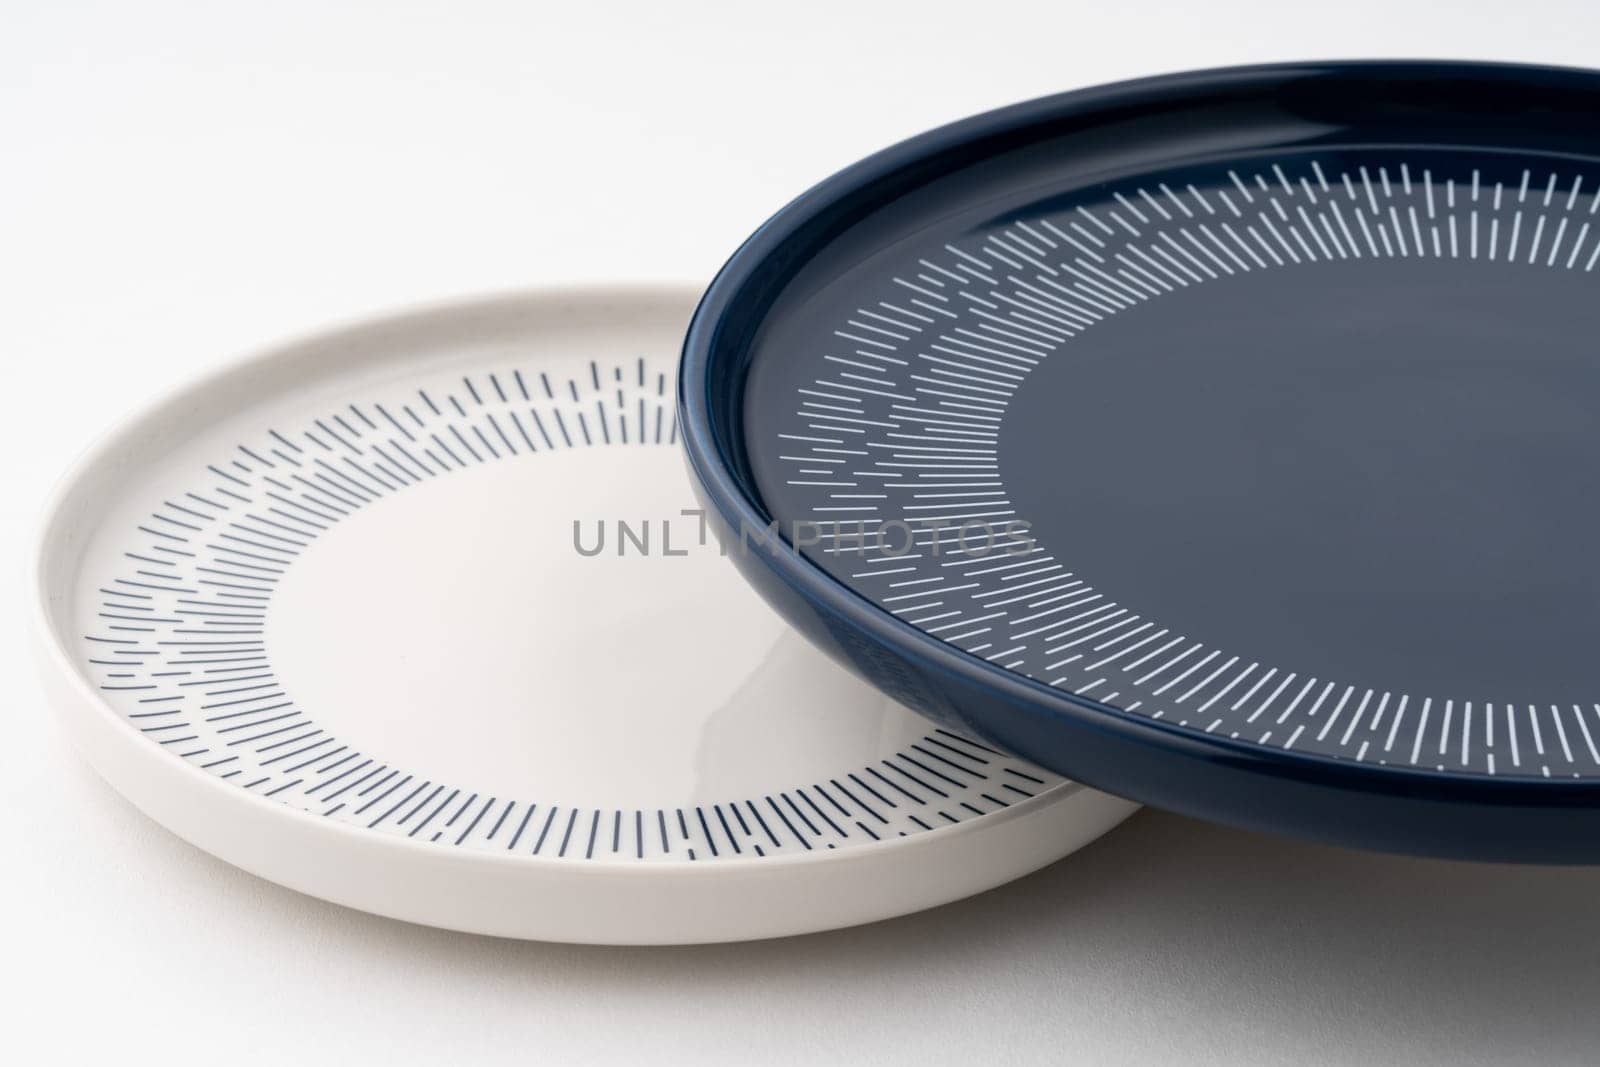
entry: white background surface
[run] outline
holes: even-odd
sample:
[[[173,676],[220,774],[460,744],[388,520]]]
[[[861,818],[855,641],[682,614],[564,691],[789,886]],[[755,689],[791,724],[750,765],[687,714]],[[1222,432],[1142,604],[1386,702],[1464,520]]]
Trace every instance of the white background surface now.
[[[866,929],[765,944],[685,950],[594,950],[501,942],[402,926],[300,897],[232,870],[172,838],[113,795],[70,753],[34,686],[17,608],[30,528],[53,477],[94,434],[124,411],[224,357],[337,320],[424,299],[550,281],[708,277],[744,235],[789,197],[862,154],[937,123],[1017,99],[1130,75],[1234,62],[1339,56],[1420,55],[1600,64],[1600,7],[1579,2],[1182,3],[642,4],[635,7],[469,3],[88,4],[74,0],[0,0],[0,442],[5,724],[0,740],[0,805],[8,834],[0,876],[0,1060],[192,1063],[723,1062],[1386,1062],[1594,1061],[1600,1044],[1600,871],[1496,868],[1377,857],[1273,840],[1149,812],[1055,868],[975,900]]]

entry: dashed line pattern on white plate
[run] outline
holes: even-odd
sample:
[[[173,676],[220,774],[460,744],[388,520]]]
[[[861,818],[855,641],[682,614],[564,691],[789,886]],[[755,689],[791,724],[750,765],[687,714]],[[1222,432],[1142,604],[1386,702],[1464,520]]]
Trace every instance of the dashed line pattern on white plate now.
[[[123,556],[128,566],[99,586],[99,629],[85,636],[86,664],[98,685],[150,742],[246,791],[360,827],[446,845],[577,860],[717,860],[850,848],[966,822],[1070,783],[959,735],[937,728],[889,758],[762,795],[697,805],[618,809],[494,795],[389,763],[372,751],[332,735],[277,682],[264,630],[275,587],[297,558],[330,528],[392,493],[481,463],[538,461],[537,456],[566,449],[674,446],[678,436],[669,372],[642,359],[607,366],[590,361],[587,374],[559,381],[540,371],[515,369],[470,374],[443,388],[418,388],[391,400],[353,402],[311,418],[293,431],[270,428],[205,468],[195,488],[156,503]]]

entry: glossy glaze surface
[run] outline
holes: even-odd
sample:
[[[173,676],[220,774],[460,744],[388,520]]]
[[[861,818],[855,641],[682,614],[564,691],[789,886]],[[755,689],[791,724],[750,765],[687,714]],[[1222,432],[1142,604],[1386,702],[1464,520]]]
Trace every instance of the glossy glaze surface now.
[[[1591,812],[1590,778],[1600,771],[1600,683],[1591,664],[1598,573],[1583,535],[1599,437],[1600,365],[1593,358],[1600,170],[1589,156],[1597,80],[1581,72],[1453,64],[1335,64],[1198,73],[1067,95],[980,117],[885,152],[813,191],[751,239],[709,293],[685,349],[689,445],[707,494],[733,522],[804,523],[795,547],[747,560],[897,666],[890,682],[931,712],[1102,786],[1212,817],[1384,847],[1464,855],[1578,858],[1590,850],[1552,811]],[[1091,757],[1085,732],[1137,749],[1138,757]],[[1351,794],[1346,817],[1322,793]]]

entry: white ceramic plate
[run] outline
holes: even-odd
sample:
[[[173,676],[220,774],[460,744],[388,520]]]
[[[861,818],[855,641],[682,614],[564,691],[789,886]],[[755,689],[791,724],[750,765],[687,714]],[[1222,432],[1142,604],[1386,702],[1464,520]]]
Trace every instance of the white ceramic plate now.
[[[673,381],[678,343],[696,294],[685,288],[545,291],[419,311],[314,337],[238,363],[189,387],[110,434],[70,474],[47,516],[38,559],[38,635],[49,689],[80,748],[111,784],[156,820],[205,850],[270,880],[345,905],[426,924],[504,936],[581,942],[672,943],[780,936],[876,920],[950,901],[1020,876],[1077,848],[1126,817],[1133,807],[923,722],[810,649],[747,589],[701,527],[676,445]]]

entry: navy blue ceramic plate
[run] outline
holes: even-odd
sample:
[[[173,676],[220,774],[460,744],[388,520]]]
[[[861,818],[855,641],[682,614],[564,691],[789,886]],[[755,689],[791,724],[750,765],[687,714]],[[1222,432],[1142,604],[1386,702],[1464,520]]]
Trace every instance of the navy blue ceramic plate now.
[[[706,500],[746,545],[734,553],[747,575],[797,626],[881,687],[930,715],[1102,789],[1210,819],[1363,846],[1471,858],[1584,861],[1600,857],[1600,249],[1600,74],[1480,64],[1359,63],[1222,70],[1140,81],[1027,103],[946,127],[879,154],[815,188],[776,216],[733,257],[704,299],[687,338],[680,393],[690,459]]]

